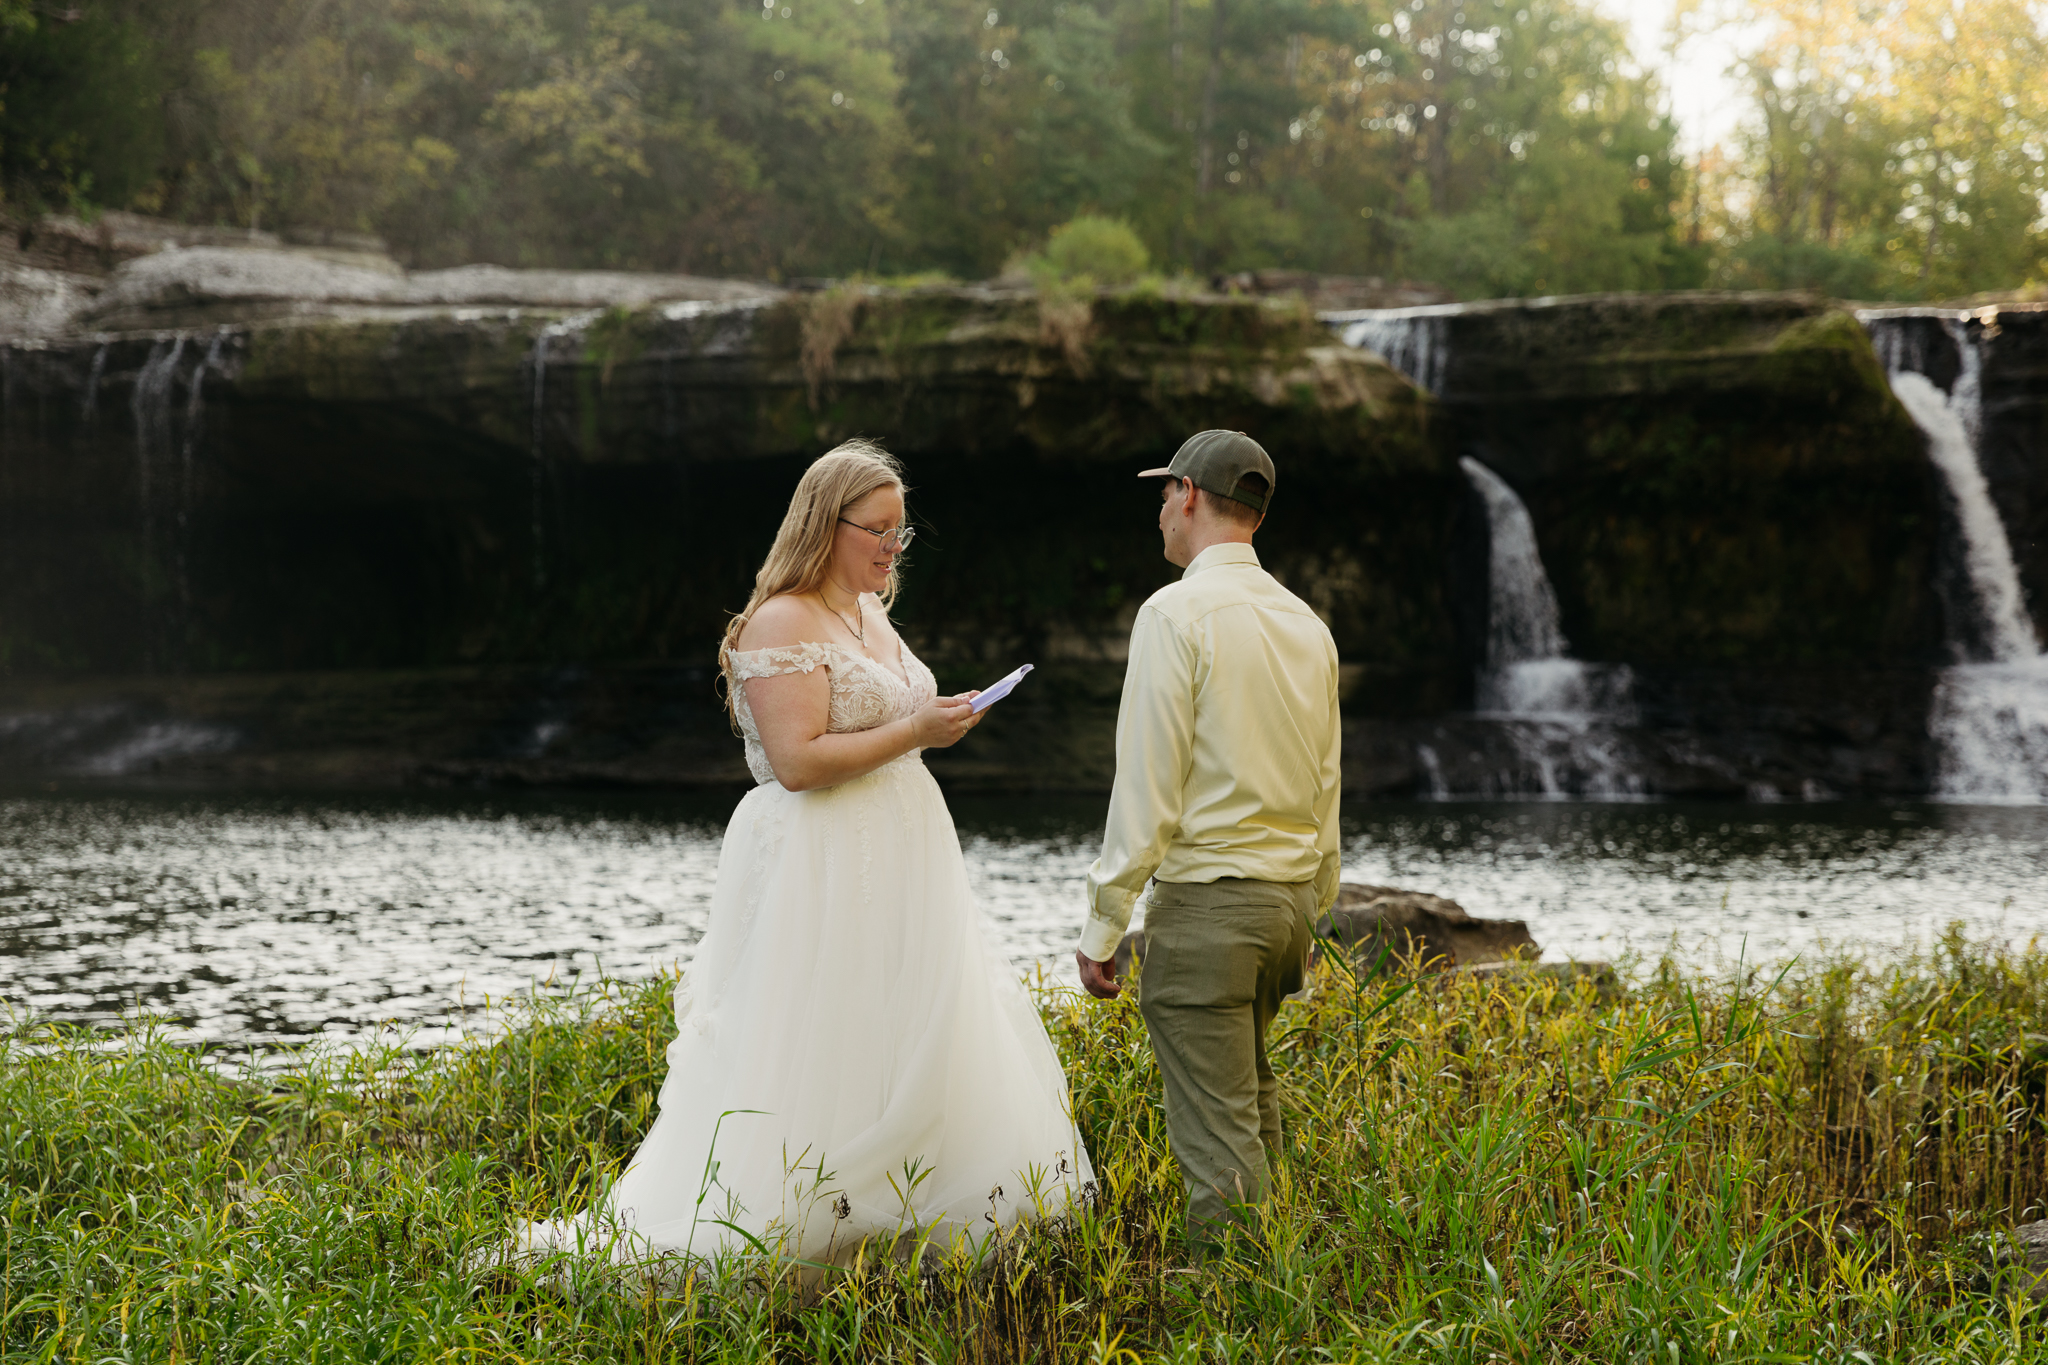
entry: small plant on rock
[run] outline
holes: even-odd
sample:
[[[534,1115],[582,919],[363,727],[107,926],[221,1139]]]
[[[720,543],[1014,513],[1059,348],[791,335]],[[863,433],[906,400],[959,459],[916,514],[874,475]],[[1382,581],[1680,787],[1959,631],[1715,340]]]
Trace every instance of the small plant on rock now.
[[[1129,286],[1140,280],[1149,265],[1149,253],[1133,228],[1124,221],[1085,213],[1053,229],[1043,250],[1013,256],[1004,273],[1007,278],[1029,278],[1037,293],[1041,345],[1061,351],[1076,375],[1085,377],[1092,367],[1088,348],[1093,336],[1092,298],[1099,289]]]
[[[1006,265],[1005,276],[1028,278],[1042,292],[1093,292],[1096,288],[1129,286],[1145,274],[1150,264],[1149,252],[1128,221],[1084,213],[1053,229],[1043,249],[1018,254]]]

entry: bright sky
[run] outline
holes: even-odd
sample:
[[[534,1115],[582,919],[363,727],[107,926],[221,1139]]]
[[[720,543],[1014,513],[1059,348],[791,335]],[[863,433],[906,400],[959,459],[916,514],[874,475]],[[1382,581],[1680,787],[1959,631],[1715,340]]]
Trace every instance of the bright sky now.
[[[1634,53],[1639,61],[1659,74],[1678,125],[1681,150],[1688,154],[1729,139],[1742,115],[1745,105],[1739,87],[1726,75],[1740,48],[1740,32],[1731,27],[1692,37],[1678,47],[1675,61],[1669,46],[1669,29],[1674,0],[1595,0],[1602,10],[1629,23]]]

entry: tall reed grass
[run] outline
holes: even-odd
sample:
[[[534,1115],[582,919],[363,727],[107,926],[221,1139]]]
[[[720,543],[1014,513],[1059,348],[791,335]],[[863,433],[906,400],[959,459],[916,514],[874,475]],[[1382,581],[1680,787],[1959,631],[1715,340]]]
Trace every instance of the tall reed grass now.
[[[665,980],[510,1003],[495,1040],[446,1050],[310,1054],[282,1075],[235,1074],[144,1024],[112,1037],[45,1024],[17,1026],[0,1055],[0,1351],[8,1361],[814,1361],[1053,1362],[1445,1361],[2029,1360],[2048,1357],[2048,1335],[2018,1273],[1996,1269],[1996,1230],[2039,1216],[2048,1191],[2048,954],[1951,939],[1881,963],[1842,958],[1701,978],[1661,963],[1622,998],[1603,998],[1592,981],[1513,974],[1491,981],[1354,970],[1333,959],[1275,1027],[1288,1130],[1265,1217],[1223,1261],[1195,1265],[1180,1250],[1182,1203],[1144,1030],[1133,1006],[1041,991],[1101,1183],[1085,1213],[993,1242],[977,1262],[874,1257],[816,1287],[756,1265],[745,1293],[707,1274],[660,1283],[599,1273],[465,1272],[469,1253],[503,1237],[511,1220],[579,1209],[628,1156],[652,1117],[670,1023]]]

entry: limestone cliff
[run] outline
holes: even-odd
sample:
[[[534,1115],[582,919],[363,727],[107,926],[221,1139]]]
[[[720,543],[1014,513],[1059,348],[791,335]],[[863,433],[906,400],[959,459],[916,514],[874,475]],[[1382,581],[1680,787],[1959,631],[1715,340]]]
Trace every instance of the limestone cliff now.
[[[1244,428],[1275,452],[1282,483],[1261,553],[1330,620],[1344,660],[1355,788],[1422,790],[1419,746],[1433,733],[1447,769],[1494,762],[1470,720],[1476,641],[1485,632],[1484,527],[1456,459],[1480,457],[1526,499],[1576,653],[1635,666],[1657,790],[1739,793],[1771,764],[1796,786],[1845,747],[1880,756],[1828,779],[1856,791],[1924,786],[1924,736],[1912,727],[1941,631],[1930,579],[1939,510],[1919,444],[1852,316],[1810,297],[1710,295],[1541,301],[1412,310],[1379,350],[1430,350],[1419,386],[1296,300],[1136,291],[1065,300],[994,287],[779,289],[757,283],[479,268],[407,276],[358,259],[210,248],[137,257],[38,335],[0,344],[0,711],[31,718],[0,737],[0,767],[62,766],[158,729],[157,762],[226,772],[523,775],[539,780],[728,780],[735,774],[706,666],[722,620],[739,606],[801,464],[848,435],[879,436],[906,459],[920,536],[898,614],[949,686],[972,686],[1026,658],[1042,666],[1003,724],[934,763],[961,784],[1103,786],[1123,638],[1135,606],[1174,571],[1157,557],[1153,492],[1130,477],[1205,425]],[[1883,704],[1842,703],[1862,685]]]

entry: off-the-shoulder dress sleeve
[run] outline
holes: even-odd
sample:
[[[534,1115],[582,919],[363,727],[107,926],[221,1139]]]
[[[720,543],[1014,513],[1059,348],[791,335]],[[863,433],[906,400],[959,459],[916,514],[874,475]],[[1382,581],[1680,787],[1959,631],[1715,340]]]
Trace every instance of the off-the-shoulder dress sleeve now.
[[[796,646],[767,648],[749,651],[731,650],[726,654],[732,678],[736,681],[801,672],[807,674],[819,666],[831,666],[830,646],[824,643],[806,642]]]

